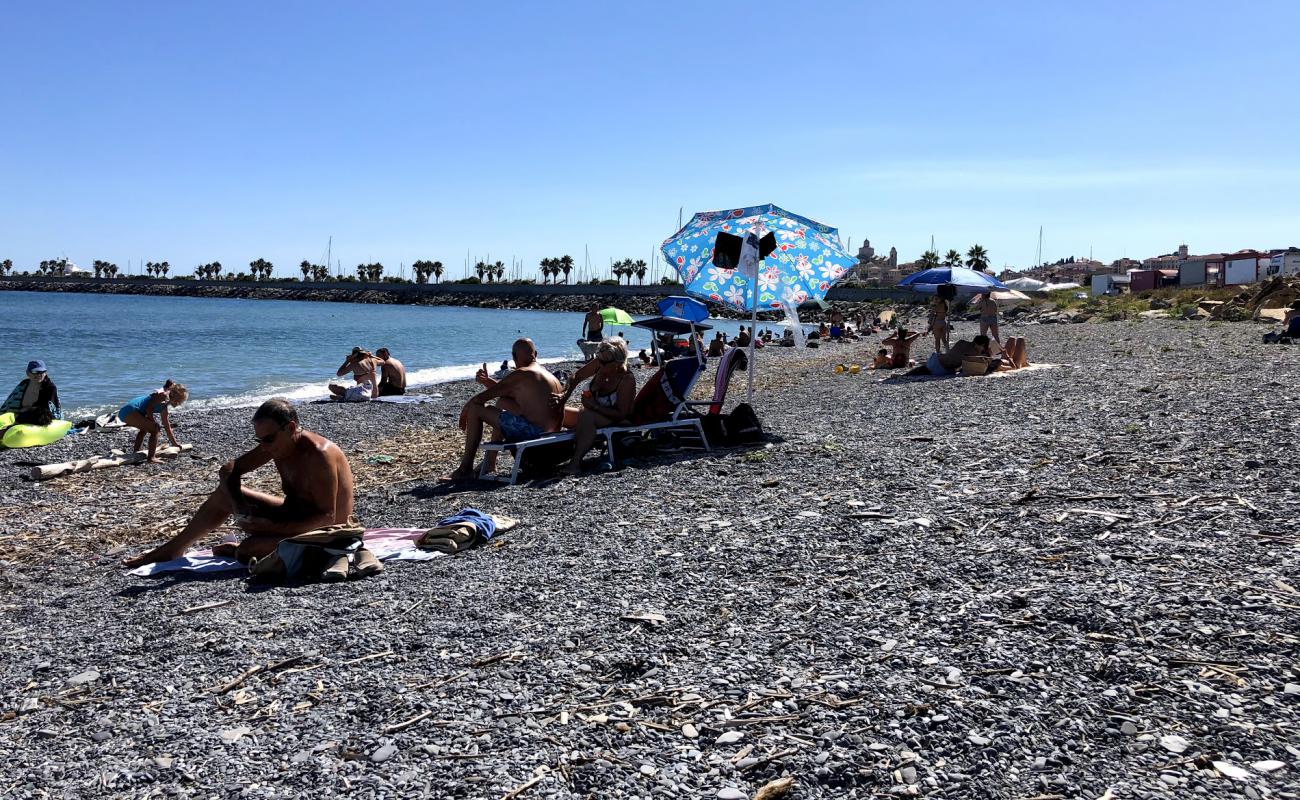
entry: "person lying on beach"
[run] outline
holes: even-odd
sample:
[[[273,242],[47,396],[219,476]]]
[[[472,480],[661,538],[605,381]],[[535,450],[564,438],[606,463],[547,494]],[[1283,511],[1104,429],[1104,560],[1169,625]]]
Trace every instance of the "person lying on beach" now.
[[[371,387],[370,392],[371,397],[378,397],[378,378],[376,373],[377,367],[375,356],[359,347],[354,347],[336,373],[340,378],[351,371],[357,385],[369,383]],[[347,387],[339,387],[343,390],[335,393],[335,385],[330,385],[330,391],[337,396],[346,394]]]
[[[1021,368],[1029,366],[1027,355],[1027,340],[1022,337],[1011,337],[1002,345],[1001,362],[998,368],[1002,371]]]
[[[642,367],[648,367],[652,365],[652,359],[645,349],[642,349],[638,354],[638,359],[641,361]]]
[[[896,332],[882,341],[882,345],[892,346],[891,364],[893,368],[904,368],[910,366],[910,350],[913,342],[921,336],[921,332],[911,332],[905,328],[899,328]]]
[[[180,558],[189,547],[234,517],[235,525],[248,535],[239,545],[227,544],[213,548],[214,555],[235,557],[244,562],[270,554],[282,539],[350,521],[353,513],[353,475],[346,457],[334,442],[300,427],[296,410],[288,400],[279,397],[265,402],[252,414],[255,448],[220,467],[218,484],[181,532],[161,546],[122,563],[129,568]],[[272,495],[241,487],[241,477],[272,461],[279,473],[284,497]]]
[[[391,356],[390,351],[385,347],[376,349],[375,356],[381,372],[381,378],[378,388],[378,396],[389,396],[406,395],[406,370],[402,362]]]
[[[595,443],[598,428],[628,423],[636,395],[636,381],[627,364],[628,352],[624,341],[615,337],[601,342],[592,363],[597,364],[588,387],[581,395],[581,408],[564,407],[564,427],[574,427],[574,457],[560,469],[572,476],[580,472],[583,458]],[[561,404],[566,401],[580,381],[586,377],[583,369],[575,373],[560,400]]]
[[[917,367],[905,374],[909,376],[922,375],[951,375],[961,368],[963,361],[969,357],[992,357],[988,336],[977,336],[971,341],[961,340],[951,345],[946,352],[941,353],[936,351],[929,356],[925,364]]]
[[[46,425],[62,416],[56,385],[49,376],[45,363],[39,359],[28,362],[25,379],[20,380],[0,407],[0,412],[15,412],[14,424]]]
[[[168,379],[161,388],[150,393],[132,399],[119,410],[118,417],[124,424],[139,429],[134,443],[133,451],[139,451],[145,436],[149,436],[148,455],[148,463],[161,463],[155,456],[160,428],[164,430],[173,447],[180,447],[170,423],[169,409],[183,404],[188,399],[188,391],[184,386]],[[159,419],[155,419],[155,414],[159,414]]]
[[[877,352],[873,360],[871,367],[873,369],[887,369],[893,367],[893,359],[889,356],[888,352],[885,348],[881,348]]]
[[[524,338],[514,342],[511,353],[516,368],[499,381],[488,376],[485,369],[480,370],[475,379],[486,388],[466,403],[460,415],[460,426],[465,432],[465,446],[458,468],[449,476],[449,480],[464,480],[474,476],[474,459],[482,439],[484,423],[492,428],[492,442],[517,442],[536,438],[559,429],[560,410],[553,401],[563,390],[555,376],[538,363],[536,347],[530,339]],[[489,472],[495,469],[496,451],[490,451],[484,455],[484,466]],[[496,399],[495,407],[487,404]]]

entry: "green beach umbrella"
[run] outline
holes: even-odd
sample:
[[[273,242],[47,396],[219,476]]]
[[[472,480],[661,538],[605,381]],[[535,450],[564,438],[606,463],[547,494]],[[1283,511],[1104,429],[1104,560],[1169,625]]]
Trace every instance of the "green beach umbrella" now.
[[[621,325],[633,325],[633,318],[626,312],[620,309],[614,307],[610,307],[601,310],[598,312],[604,323],[614,326]]]

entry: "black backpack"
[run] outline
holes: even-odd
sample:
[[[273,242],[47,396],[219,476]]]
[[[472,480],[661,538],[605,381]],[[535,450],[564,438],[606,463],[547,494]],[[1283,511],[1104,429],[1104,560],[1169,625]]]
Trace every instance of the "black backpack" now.
[[[724,426],[724,439],[727,444],[744,444],[762,441],[763,433],[760,421],[751,406],[747,403],[740,403],[726,416]]]

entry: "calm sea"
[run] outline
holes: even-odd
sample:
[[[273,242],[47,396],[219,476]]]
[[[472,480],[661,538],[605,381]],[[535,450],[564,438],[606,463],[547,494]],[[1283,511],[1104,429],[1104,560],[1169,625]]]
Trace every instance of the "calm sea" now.
[[[325,396],[335,372],[354,345],[373,350],[384,345],[408,367],[408,384],[416,386],[469,378],[483,361],[496,370],[517,337],[527,336],[536,341],[544,361],[576,357],[583,316],[575,313],[418,306],[0,291],[0,391],[7,392],[23,375],[28,360],[43,359],[58,385],[61,401],[71,416],[115,410],[131,398],[159,386],[168,376],[189,386],[193,407],[243,407],[277,395],[303,400]],[[649,333],[637,328],[622,328],[634,351],[649,345]],[[717,328],[734,335],[739,322],[713,321]]]

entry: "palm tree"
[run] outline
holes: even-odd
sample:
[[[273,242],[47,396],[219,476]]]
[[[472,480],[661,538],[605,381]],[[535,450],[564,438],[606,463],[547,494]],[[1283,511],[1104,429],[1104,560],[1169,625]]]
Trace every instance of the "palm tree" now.
[[[170,267],[169,262],[165,261],[159,264],[159,269],[160,273],[164,278],[169,273]]]
[[[564,273],[565,282],[568,283],[570,274],[574,267],[574,258],[566,254],[559,259],[559,270]]]
[[[504,263],[498,259],[493,265],[496,281],[500,282],[506,270]]]
[[[299,267],[303,277],[302,280],[306,282],[311,272],[312,266],[308,260],[303,260]]]
[[[942,266],[946,267],[950,267],[962,266],[963,262],[961,254],[954,249],[949,249],[943,259]]]
[[[556,259],[549,257],[541,259],[539,263],[540,268],[540,272],[543,278],[543,284],[548,283],[551,273],[551,269]]]
[[[975,244],[970,247],[967,253],[966,265],[970,268],[982,272],[987,272],[989,265],[988,254],[983,246]]]
[[[430,272],[435,276],[435,282],[439,282],[444,271],[444,265],[439,261],[434,261],[430,266]]]
[[[644,260],[639,259],[634,262],[635,273],[639,283],[643,285],[648,265]]]
[[[923,253],[918,262],[918,266],[924,269],[935,268],[940,265],[939,255],[934,251],[928,250]]]
[[[108,265],[108,269],[110,277],[116,277],[119,270],[118,265],[111,263]]]
[[[13,263],[11,259],[6,259],[0,262],[0,276],[12,271]]]

